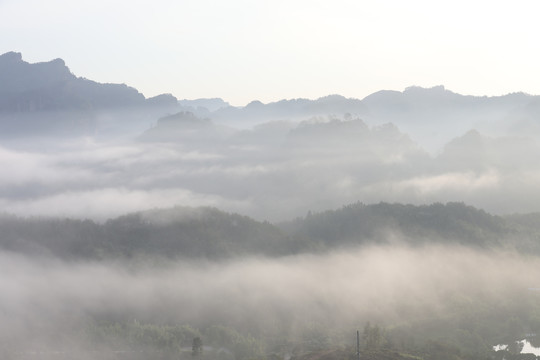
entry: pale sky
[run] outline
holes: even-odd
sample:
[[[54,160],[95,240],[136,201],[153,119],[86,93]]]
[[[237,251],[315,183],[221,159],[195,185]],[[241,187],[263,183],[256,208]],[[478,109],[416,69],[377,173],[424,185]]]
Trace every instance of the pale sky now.
[[[181,99],[220,97],[234,105],[242,106],[253,100],[269,102],[287,98],[316,98],[332,94],[361,98],[381,89],[401,90],[412,85],[428,87],[440,84],[455,92],[474,95],[499,95],[520,91],[540,95],[540,20],[540,1],[525,0],[507,1],[341,0],[147,0],[0,0],[0,53],[17,50],[27,62],[40,62],[62,57],[74,74],[101,82],[122,83],[135,87],[147,97],[169,92]]]

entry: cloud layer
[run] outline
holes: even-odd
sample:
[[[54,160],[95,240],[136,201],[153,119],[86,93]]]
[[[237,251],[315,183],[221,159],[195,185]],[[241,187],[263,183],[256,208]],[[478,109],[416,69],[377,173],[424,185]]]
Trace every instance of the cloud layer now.
[[[240,131],[229,129],[224,132],[210,122],[206,122],[204,128],[193,128],[185,134],[182,122],[164,130],[158,125],[152,132],[152,137],[144,136],[138,141],[123,139],[107,140],[92,138],[50,138],[34,142],[30,139],[12,139],[0,148],[0,163],[5,173],[0,179],[0,207],[3,211],[23,215],[53,215],[103,220],[124,213],[156,207],[185,206],[214,206],[224,210],[237,212],[263,220],[278,221],[358,201],[366,203],[387,202],[422,203],[462,201],[494,213],[506,213],[539,211],[540,170],[535,154],[540,152],[540,145],[534,138],[510,137],[489,138],[473,130],[451,141],[439,155],[430,155],[393,125],[369,126],[357,118],[344,120],[329,117],[298,123],[275,122]]]

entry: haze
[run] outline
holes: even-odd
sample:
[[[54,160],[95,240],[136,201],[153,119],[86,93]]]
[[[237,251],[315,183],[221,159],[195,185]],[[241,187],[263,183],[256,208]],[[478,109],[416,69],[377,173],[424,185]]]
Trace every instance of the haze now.
[[[355,360],[459,360],[539,360],[524,352],[523,343],[540,346],[540,161],[540,95],[537,1],[500,2],[354,1],[124,1],[0,0],[0,117],[0,360],[121,360]]]
[[[0,4],[0,32],[8,35],[0,44],[0,52],[21,51],[31,63],[62,57],[75,74],[102,82],[125,83],[135,87],[148,97],[169,92],[181,99],[222,97],[234,105],[243,106],[255,99],[267,102],[288,98],[316,98],[332,94],[361,98],[381,89],[401,90],[412,85],[427,87],[443,84],[457,92],[469,95],[501,95],[519,91],[540,94],[537,65],[540,61],[540,52],[535,44],[540,28],[535,16],[539,9],[537,1],[525,0],[510,3],[495,1],[456,1],[446,4],[417,0],[405,3],[398,1],[241,1],[176,1],[162,0],[149,3],[138,1],[67,1],[3,0]]]
[[[88,324],[94,321],[128,321],[190,324],[201,329],[213,324],[223,324],[258,337],[313,341],[310,337],[316,333],[327,338],[332,331],[335,340],[353,344],[349,333],[369,321],[385,324],[422,323],[446,318],[462,311],[477,312],[478,301],[486,308],[475,314],[480,318],[498,311],[519,312],[521,306],[534,298],[527,289],[538,277],[538,259],[526,259],[503,252],[483,253],[462,247],[430,246],[415,249],[396,245],[359,249],[322,255],[303,255],[278,259],[254,258],[214,263],[194,261],[168,265],[162,268],[140,268],[130,272],[118,264],[89,263],[73,264],[38,258],[24,258],[7,253],[0,254],[2,294],[1,336],[9,340],[10,353],[23,358],[33,351],[74,354],[84,351],[101,349],[109,342],[103,338],[103,344],[91,346],[92,334]],[[128,349],[129,343],[112,344],[112,349]]]

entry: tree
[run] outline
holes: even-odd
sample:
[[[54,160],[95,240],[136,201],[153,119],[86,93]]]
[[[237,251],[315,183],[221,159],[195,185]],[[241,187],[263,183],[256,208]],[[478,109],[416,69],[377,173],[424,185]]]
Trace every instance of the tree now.
[[[197,356],[201,355],[202,351],[202,341],[200,337],[196,337],[193,339],[192,350],[192,356]]]
[[[368,321],[364,328],[363,337],[364,342],[367,349],[375,349],[379,348],[382,344],[383,336],[381,331],[378,325],[372,326]]]

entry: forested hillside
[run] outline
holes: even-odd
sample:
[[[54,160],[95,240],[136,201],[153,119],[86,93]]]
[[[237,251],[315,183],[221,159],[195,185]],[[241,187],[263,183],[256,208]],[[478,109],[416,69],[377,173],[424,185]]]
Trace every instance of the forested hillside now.
[[[535,214],[500,217],[461,203],[435,204],[422,206],[382,203],[369,205],[356,203],[338,209],[317,213],[310,213],[305,217],[274,225],[267,222],[259,222],[248,217],[224,212],[214,208],[194,208],[178,207],[167,209],[158,209],[129,214],[100,223],[89,220],[46,218],[24,218],[4,214],[0,219],[0,247],[5,250],[32,255],[52,256],[67,259],[124,259],[158,257],[173,259],[188,258],[226,259],[250,255],[281,256],[304,253],[317,253],[364,245],[401,243],[413,245],[453,244],[486,249],[514,249],[520,252],[540,253],[540,231]]]
[[[462,203],[435,204],[418,206],[412,205],[383,203],[368,205],[361,203],[355,203],[338,209],[317,213],[309,213],[306,217],[279,224],[281,228],[295,238],[306,238],[323,244],[329,248],[337,246],[371,243],[381,243],[404,242],[409,244],[452,243],[481,248],[510,247],[522,251],[540,252],[540,234],[537,221],[538,216],[533,214],[529,215],[496,216]]]
[[[112,259],[117,257],[127,259],[141,257],[192,258],[206,257],[214,259],[236,257],[248,254],[283,255],[289,253],[294,253],[300,250],[280,229],[270,224],[253,220],[247,217],[223,212],[213,208],[184,208],[178,207],[165,210],[153,210],[121,216],[101,224],[90,220],[39,218],[23,218],[5,215],[0,218],[0,226],[2,230],[0,237],[0,246],[5,250],[34,255],[52,256],[67,259]]]

